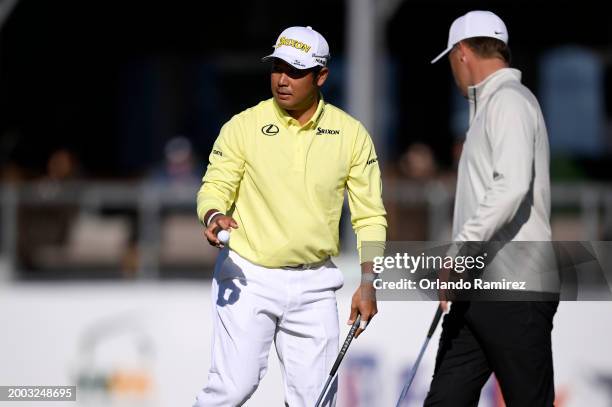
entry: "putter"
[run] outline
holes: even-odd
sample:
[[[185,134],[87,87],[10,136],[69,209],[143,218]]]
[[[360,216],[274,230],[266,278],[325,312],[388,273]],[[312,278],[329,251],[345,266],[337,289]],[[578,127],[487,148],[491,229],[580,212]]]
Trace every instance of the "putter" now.
[[[438,305],[435,315],[431,324],[425,340],[422,346],[419,354],[416,361],[413,365],[410,372],[407,382],[403,388],[397,403],[395,407],[400,407],[412,383],[419,365],[430,340],[438,324],[443,312],[441,307]]]
[[[353,338],[356,331],[359,327],[361,318],[360,319],[360,315],[358,315],[351,328],[337,357],[333,366],[329,374],[329,376],[316,402],[315,407],[319,407],[324,397],[333,378],[336,374],[340,364],[344,357]]]

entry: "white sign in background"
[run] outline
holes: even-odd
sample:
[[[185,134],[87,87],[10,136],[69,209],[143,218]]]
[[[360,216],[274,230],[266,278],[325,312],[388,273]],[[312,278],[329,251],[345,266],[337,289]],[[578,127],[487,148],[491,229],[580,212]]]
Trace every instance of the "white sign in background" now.
[[[204,282],[160,283],[118,283],[5,284],[0,286],[0,385],[79,385],[76,402],[0,402],[0,406],[99,406],[162,407],[191,406],[197,391],[205,384],[210,357],[211,305],[209,284]],[[379,314],[363,336],[353,342],[341,369],[339,407],[374,406],[394,406],[402,385],[401,378],[409,369],[417,355],[435,311],[436,304],[432,302],[379,302]],[[553,341],[558,407],[607,407],[612,405],[612,352],[608,349],[612,332],[612,304],[607,302],[565,303],[560,305],[555,321]],[[282,386],[278,363],[272,346],[269,371],[247,406],[283,406]],[[422,405],[432,373],[440,328],[437,329],[410,392],[411,405]],[[342,342],[349,328],[345,324],[355,283],[347,282],[338,297]],[[480,405],[484,407],[501,406],[495,399],[495,386],[491,382],[483,392]]]

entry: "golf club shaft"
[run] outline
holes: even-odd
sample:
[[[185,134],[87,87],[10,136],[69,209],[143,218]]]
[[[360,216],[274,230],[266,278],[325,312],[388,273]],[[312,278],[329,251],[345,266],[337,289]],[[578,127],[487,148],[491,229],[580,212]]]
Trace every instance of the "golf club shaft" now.
[[[416,361],[413,365],[410,372],[407,382],[404,386],[396,407],[399,407],[401,402],[405,397],[411,385],[416,374],[417,369],[420,364],[422,357],[428,345],[430,339],[431,338],[427,337],[424,342],[422,346]]]
[[[319,396],[315,405],[315,407],[319,407],[322,400],[325,395],[330,384],[338,369],[340,364],[344,357],[353,338],[356,331],[359,327],[361,319],[359,315],[358,315],[351,328],[338,355],[327,379],[323,389]]]
[[[443,312],[442,308],[439,305],[431,324],[425,340],[421,348],[417,359],[413,365],[410,372],[407,382],[403,388],[397,403],[395,407],[400,407],[400,406],[406,395],[412,383],[417,371],[419,365],[427,347],[430,340],[438,324]]]

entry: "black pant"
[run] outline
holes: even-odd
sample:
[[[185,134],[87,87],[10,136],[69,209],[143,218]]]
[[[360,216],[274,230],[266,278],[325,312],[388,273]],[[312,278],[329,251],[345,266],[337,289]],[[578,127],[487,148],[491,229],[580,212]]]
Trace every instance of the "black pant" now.
[[[495,302],[456,302],[452,304],[451,311],[444,317],[443,326],[433,379],[424,406],[436,406],[469,407],[478,405],[481,390],[492,372],[496,375],[507,407],[551,407],[554,402],[554,387],[551,342],[552,321],[559,302],[499,301]]]

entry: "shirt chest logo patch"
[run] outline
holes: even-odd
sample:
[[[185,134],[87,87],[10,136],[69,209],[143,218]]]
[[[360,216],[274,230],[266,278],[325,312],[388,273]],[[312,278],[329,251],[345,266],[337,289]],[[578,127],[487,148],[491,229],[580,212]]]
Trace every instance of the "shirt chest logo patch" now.
[[[276,125],[272,124],[267,124],[261,128],[261,132],[265,135],[269,136],[273,136],[279,133],[279,129]]]
[[[317,127],[317,130],[316,135],[320,135],[324,134],[331,135],[338,135],[340,134],[340,130],[336,129],[326,129],[319,127]]]

